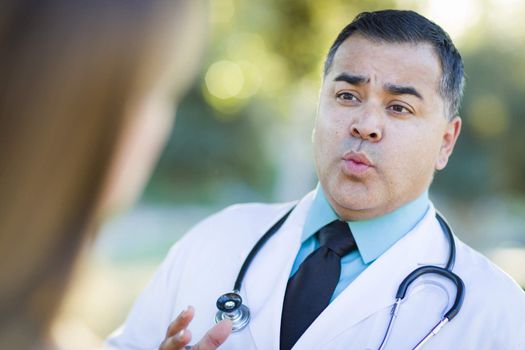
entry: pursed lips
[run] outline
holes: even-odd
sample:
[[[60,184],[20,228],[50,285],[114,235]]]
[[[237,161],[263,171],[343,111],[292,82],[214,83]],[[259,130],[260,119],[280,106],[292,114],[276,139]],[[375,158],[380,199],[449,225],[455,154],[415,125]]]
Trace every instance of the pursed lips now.
[[[349,151],[344,154],[342,158],[344,165],[344,171],[349,175],[362,175],[371,168],[375,167],[374,166],[370,159],[369,159],[365,153],[361,152]]]

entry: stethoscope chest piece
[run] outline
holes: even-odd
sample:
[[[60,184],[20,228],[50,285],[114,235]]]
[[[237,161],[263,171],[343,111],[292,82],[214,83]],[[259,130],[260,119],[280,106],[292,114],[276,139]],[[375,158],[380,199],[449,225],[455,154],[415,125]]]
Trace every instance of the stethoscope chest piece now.
[[[234,291],[234,292],[224,294],[219,297],[216,303],[218,310],[215,317],[216,323],[226,319],[232,321],[232,332],[236,332],[241,330],[246,327],[250,320],[250,313],[249,308],[242,304],[242,299],[238,292]]]

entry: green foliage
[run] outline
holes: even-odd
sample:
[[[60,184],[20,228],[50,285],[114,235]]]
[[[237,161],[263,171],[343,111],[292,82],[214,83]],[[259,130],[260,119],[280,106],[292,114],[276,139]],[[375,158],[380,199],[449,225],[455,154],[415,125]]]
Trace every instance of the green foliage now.
[[[467,84],[461,113],[463,120],[463,129],[452,159],[446,170],[436,179],[436,185],[441,191],[461,197],[468,198],[499,193],[525,195],[525,139],[522,135],[525,130],[525,120],[522,116],[525,106],[525,70],[523,66],[525,51],[522,46],[502,45],[501,39],[488,37],[482,46],[467,52],[464,56],[467,78]]]
[[[233,182],[257,189],[261,192],[260,196],[268,200],[263,193],[271,188],[272,182],[272,169],[267,155],[262,148],[261,136],[250,118],[239,118],[232,120],[225,120],[214,116],[216,112],[203,101],[200,93],[194,88],[179,108],[175,128],[152,179],[147,191],[147,198],[165,201],[192,201],[217,202],[217,196],[224,195],[223,188]],[[246,113],[244,109],[239,114]]]
[[[316,1],[312,0],[294,1],[270,0],[266,1],[212,0],[210,38],[201,73],[195,85],[179,108],[175,130],[147,191],[147,198],[174,201],[197,201],[218,202],[240,200],[271,200],[279,165],[275,145],[285,145],[287,140],[276,139],[276,130],[287,129],[298,99],[313,96],[320,83],[321,69],[325,54],[338,32],[359,12],[399,7],[396,1]],[[484,18],[467,31],[458,45],[463,55],[468,78],[462,114],[464,123],[461,137],[447,169],[436,177],[434,188],[438,191],[467,199],[494,193],[525,193],[525,139],[522,135],[525,128],[525,119],[520,116],[525,108],[525,69],[523,63],[525,52],[519,33],[491,29]],[[311,93],[298,95],[306,85]],[[312,101],[304,101],[303,105],[312,105],[312,116],[315,108]],[[482,14],[492,11],[485,3]],[[418,11],[424,4],[414,1]],[[512,43],[507,37],[518,37]]]

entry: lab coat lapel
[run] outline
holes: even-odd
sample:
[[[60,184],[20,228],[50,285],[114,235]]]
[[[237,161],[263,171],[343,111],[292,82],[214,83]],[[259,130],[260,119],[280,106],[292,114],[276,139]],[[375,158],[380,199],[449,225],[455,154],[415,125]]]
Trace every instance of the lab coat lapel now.
[[[305,219],[313,197],[313,192],[303,198],[297,205],[279,231],[266,243],[252,263],[248,271],[245,282],[246,298],[245,303],[250,308],[252,319],[249,327],[257,349],[279,349],[280,324],[282,307],[286,286],[294,260],[301,243],[300,240]],[[260,232],[262,236],[268,228]],[[280,218],[276,217],[274,222]]]
[[[380,310],[388,308],[393,304],[398,287],[402,280],[417,267],[429,264],[443,266],[448,257],[448,245],[435,218],[435,211],[432,206],[421,222],[412,230],[373,263],[362,273],[329,305],[297,342],[294,349],[305,349],[320,348],[332,339],[371,315]]]

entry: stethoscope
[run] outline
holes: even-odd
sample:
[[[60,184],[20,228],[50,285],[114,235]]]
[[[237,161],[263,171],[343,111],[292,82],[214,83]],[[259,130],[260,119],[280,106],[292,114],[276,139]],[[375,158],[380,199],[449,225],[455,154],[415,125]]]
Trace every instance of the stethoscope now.
[[[390,313],[390,317],[387,329],[378,350],[383,350],[385,347],[398,314],[400,306],[406,295],[408,288],[415,280],[424,275],[429,274],[437,274],[451,281],[456,286],[456,295],[454,303],[441,319],[413,349],[415,350],[420,349],[448,323],[457,315],[461,308],[464,297],[464,284],[461,278],[452,271],[455,262],[456,248],[452,230],[440,213],[436,212],[436,217],[449,243],[449,257],[447,262],[445,268],[432,265],[423,266],[418,268],[405,277],[399,286],[395,297],[395,301]],[[232,292],[221,295],[218,299],[216,303],[218,310],[215,317],[215,323],[228,318],[232,323],[232,332],[236,332],[241,330],[247,326],[250,320],[250,311],[248,307],[242,303],[242,299],[240,295],[241,286],[246,273],[250,265],[255,257],[264,245],[279,229],[284,223],[294,208],[292,208],[263,235],[251,250],[244,262],[239,272]]]

